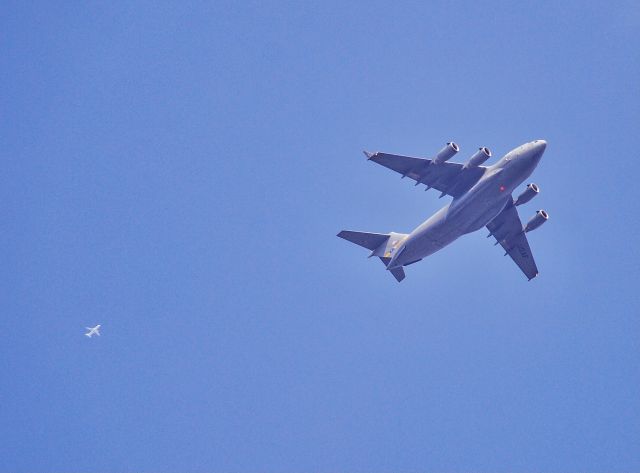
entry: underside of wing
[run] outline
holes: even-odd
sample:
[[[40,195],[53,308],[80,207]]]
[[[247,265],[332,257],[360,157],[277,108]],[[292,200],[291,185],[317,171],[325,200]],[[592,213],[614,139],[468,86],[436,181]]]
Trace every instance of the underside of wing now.
[[[428,188],[433,188],[447,195],[457,197],[467,191],[482,175],[486,168],[482,166],[478,166],[465,169],[462,164],[449,162],[433,163],[431,159],[421,158],[390,154],[381,152],[372,153],[364,152],[368,159],[389,169],[396,171],[404,177],[408,177],[415,181],[415,185],[424,184]]]
[[[505,256],[508,254],[529,280],[537,276],[538,270],[525,233],[516,208],[512,199],[503,211],[493,220],[487,225],[490,235],[495,237],[497,241],[506,251]]]

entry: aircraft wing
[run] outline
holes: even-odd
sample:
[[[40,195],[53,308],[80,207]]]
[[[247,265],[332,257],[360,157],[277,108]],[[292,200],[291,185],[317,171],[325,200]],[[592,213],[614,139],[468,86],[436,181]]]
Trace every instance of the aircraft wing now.
[[[447,162],[431,165],[432,159],[421,158],[390,154],[381,152],[371,153],[364,151],[369,160],[400,173],[404,177],[408,177],[416,181],[416,185],[423,184],[440,191],[445,195],[456,197],[463,194],[479,179],[486,169],[483,165],[464,169],[462,164]]]
[[[516,208],[512,199],[502,212],[487,225],[490,235],[494,236],[508,254],[529,280],[537,276],[538,270],[526,237],[526,233],[522,232],[523,227]]]

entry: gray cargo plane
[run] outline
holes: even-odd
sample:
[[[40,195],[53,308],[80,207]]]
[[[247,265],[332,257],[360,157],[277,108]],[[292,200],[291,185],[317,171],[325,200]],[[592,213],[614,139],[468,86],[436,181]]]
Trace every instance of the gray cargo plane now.
[[[544,140],[537,140],[522,145],[510,151],[494,165],[488,166],[481,165],[493,155],[488,148],[482,147],[464,164],[448,162],[460,149],[454,142],[448,143],[434,158],[428,159],[389,154],[380,152],[372,153],[364,151],[368,159],[414,180],[416,185],[425,184],[428,190],[432,188],[441,191],[440,197],[447,195],[454,197],[452,202],[441,209],[409,234],[391,232],[386,234],[342,230],[337,236],[371,250],[369,257],[377,255],[399,283],[406,277],[403,267],[419,261],[444,247],[463,235],[480,229],[485,226],[496,240],[519,267],[529,280],[537,276],[538,270],[525,234],[541,226],[549,217],[545,210],[540,210],[523,226],[520,220],[516,207],[528,202],[540,192],[538,186],[532,183],[514,200],[511,192],[530,176],[542,157],[547,145]]]

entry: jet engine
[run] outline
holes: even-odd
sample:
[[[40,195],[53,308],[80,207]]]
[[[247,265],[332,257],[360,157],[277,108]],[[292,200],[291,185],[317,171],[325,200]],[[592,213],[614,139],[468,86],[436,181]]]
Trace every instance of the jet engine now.
[[[531,183],[526,186],[526,188],[518,197],[514,203],[514,205],[518,206],[524,204],[528,202],[540,192],[539,187],[535,183]]]
[[[542,210],[538,210],[535,215],[531,218],[523,229],[525,233],[534,230],[539,227],[548,220],[549,216],[546,211]]]
[[[482,164],[492,156],[490,149],[486,147],[481,147],[467,162],[464,166],[465,169],[468,168],[476,167]]]
[[[449,142],[443,149],[439,151],[432,161],[433,164],[439,164],[448,160],[454,156],[459,150],[459,146],[453,142]]]

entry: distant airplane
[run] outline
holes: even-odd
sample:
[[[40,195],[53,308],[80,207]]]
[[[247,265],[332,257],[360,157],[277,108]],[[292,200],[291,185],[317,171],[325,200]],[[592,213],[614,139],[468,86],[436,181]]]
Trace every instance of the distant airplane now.
[[[419,261],[446,246],[461,236],[486,226],[490,233],[505,250],[530,281],[539,273],[525,234],[541,226],[549,217],[545,210],[540,210],[523,226],[520,220],[516,207],[528,202],[540,192],[538,186],[532,183],[515,199],[511,196],[516,187],[529,177],[541,159],[547,144],[544,140],[537,140],[522,145],[510,151],[495,164],[487,167],[481,165],[493,155],[488,148],[482,147],[464,164],[446,162],[459,151],[458,145],[450,141],[433,159],[418,158],[378,152],[374,153],[364,152],[369,160],[384,166],[416,181],[415,185],[424,184],[441,192],[440,198],[448,194],[454,199],[409,234],[391,232],[386,234],[349,231],[341,231],[337,236],[371,250],[369,257],[377,255],[399,283],[405,278],[404,267]]]
[[[95,334],[96,335],[100,336],[100,332],[99,332],[101,325],[99,324],[92,328],[90,327],[84,327],[89,331],[84,335],[90,338]]]

